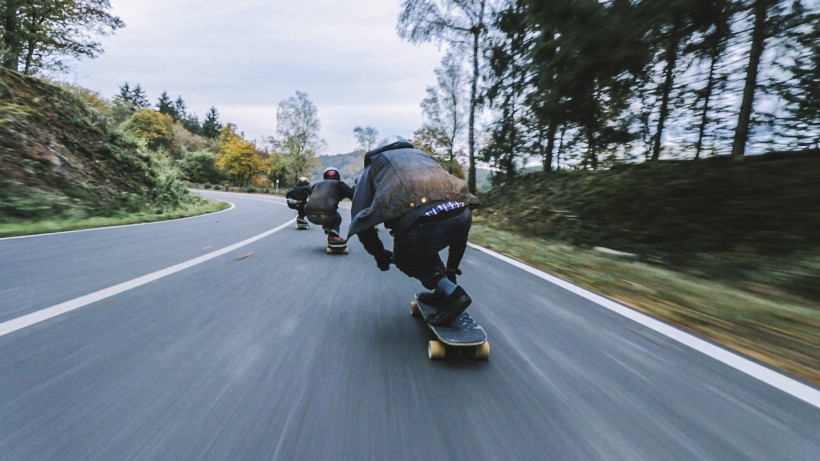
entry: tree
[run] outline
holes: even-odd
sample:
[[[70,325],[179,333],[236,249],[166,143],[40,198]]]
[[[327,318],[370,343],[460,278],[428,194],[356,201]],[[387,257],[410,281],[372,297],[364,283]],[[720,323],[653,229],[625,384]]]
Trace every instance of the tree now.
[[[731,153],[732,157],[742,157],[745,153],[745,149],[749,136],[750,124],[761,57],[763,53],[767,35],[769,13],[777,0],[754,0],[753,9],[754,24],[751,36],[751,41],[743,94]]]
[[[196,151],[184,155],[183,158],[177,161],[178,167],[184,178],[188,181],[196,183],[215,183],[223,180],[223,174],[216,166],[216,157],[213,153],[206,151]]]
[[[262,159],[258,150],[254,144],[243,139],[241,135],[236,133],[236,126],[229,123],[220,133],[221,142],[216,162],[217,168],[232,178],[234,185],[241,187],[247,186],[255,175],[266,171],[266,166]]]
[[[148,108],[150,104],[144,91],[139,83],[132,89],[126,81],[123,85],[119,86],[119,93],[113,98],[112,116],[117,123],[123,122],[136,111]]]
[[[471,47],[472,67],[470,106],[468,129],[468,164],[468,187],[471,193],[476,193],[475,148],[475,119],[478,101],[479,60],[480,56],[479,47],[481,39],[487,28],[485,21],[486,0],[404,0],[397,26],[399,36],[415,43],[431,41],[444,42],[457,47]]]
[[[778,55],[785,62],[776,62],[779,74],[788,76],[773,85],[776,96],[783,103],[783,115],[777,119],[781,122],[776,130],[786,146],[796,149],[820,149],[820,82],[820,9],[811,11],[803,8],[801,4],[795,3],[793,12],[787,18],[788,28],[782,50]]]
[[[102,53],[102,45],[91,38],[95,35],[107,36],[126,25],[120,18],[110,14],[110,0],[6,0],[0,4],[0,16],[3,26],[0,30],[2,34],[2,65],[7,68],[33,74],[40,70],[62,70],[66,67],[61,58],[66,57],[72,58],[95,57]]]
[[[653,141],[651,160],[656,160],[660,159],[661,144],[665,125],[670,113],[670,99],[673,93],[677,66],[683,50],[683,46],[694,28],[692,16],[694,12],[700,5],[696,4],[697,0],[676,0],[672,2],[665,1],[657,2],[649,2],[651,7],[660,7],[651,13],[656,22],[655,30],[653,34],[656,45],[661,49],[663,66],[663,77],[658,89],[661,99],[656,129]]]
[[[163,149],[170,150],[174,141],[173,126],[173,119],[169,116],[165,114],[161,114],[151,109],[143,109],[134,113],[126,123],[124,128],[128,132],[144,140],[148,148],[154,151],[158,151]]]
[[[421,104],[426,126],[441,134],[438,138],[440,144],[446,148],[445,158],[447,159],[448,171],[453,174],[453,166],[457,163],[455,158],[456,142],[465,125],[465,113],[467,109],[467,101],[462,89],[466,79],[461,65],[453,53],[447,53],[442,60],[441,64],[435,71],[437,82],[437,87],[427,87],[427,96]]]
[[[632,2],[618,1],[603,3],[593,0],[581,0],[574,2],[545,2],[537,0],[525,0],[527,23],[533,27],[534,42],[527,53],[535,67],[531,70],[534,91],[530,99],[531,106],[542,106],[546,109],[535,112],[546,118],[539,124],[548,127],[555,122],[554,116],[563,118],[563,123],[576,127],[576,137],[587,147],[581,165],[594,169],[598,167],[602,155],[612,153],[611,146],[624,146],[631,140],[629,107],[633,89],[641,76],[649,55],[644,40],[645,28],[640,21],[640,10]]]
[[[376,128],[368,126],[363,128],[358,126],[353,130],[357,141],[357,145],[362,151],[367,152],[375,145],[378,138],[378,132]]]
[[[441,129],[426,125],[415,131],[412,142],[415,147],[430,154],[439,164],[451,174],[462,179],[467,179],[463,168],[456,158],[464,155],[464,151],[451,152],[451,144],[447,135]]]
[[[285,157],[289,171],[294,179],[304,175],[307,170],[317,163],[317,152],[325,147],[325,142],[319,136],[321,126],[317,109],[306,93],[297,90],[295,95],[279,102],[277,109],[277,125],[276,132],[279,138],[270,140]]]
[[[208,139],[216,139],[220,136],[220,132],[222,128],[217,109],[212,106],[206,114],[205,119],[202,125],[201,134]]]
[[[177,117],[178,119],[176,109],[173,102],[169,96],[168,96],[167,92],[164,91],[158,99],[156,107],[158,112],[162,114],[166,114],[176,121]]]
[[[531,45],[524,22],[523,5],[519,2],[512,2],[509,6],[495,14],[493,22],[494,29],[489,32],[486,79],[488,83],[484,96],[497,118],[492,124],[491,142],[482,151],[483,160],[491,162],[502,171],[505,176],[510,177],[516,175],[518,159],[527,156],[526,150],[527,134],[524,129],[535,125],[527,123],[526,107],[523,103],[529,90],[526,80],[528,60],[525,53]]]
[[[714,122],[710,115],[713,110],[713,97],[725,89],[728,78],[728,74],[719,72],[719,61],[726,50],[730,32],[731,0],[717,0],[710,3],[708,8],[699,10],[700,14],[696,23],[703,32],[699,41],[694,41],[689,47],[696,59],[708,61],[708,69],[704,86],[693,91],[695,98],[692,112],[696,120],[697,137],[695,143],[695,159],[699,159],[702,153],[706,136],[706,129]]]

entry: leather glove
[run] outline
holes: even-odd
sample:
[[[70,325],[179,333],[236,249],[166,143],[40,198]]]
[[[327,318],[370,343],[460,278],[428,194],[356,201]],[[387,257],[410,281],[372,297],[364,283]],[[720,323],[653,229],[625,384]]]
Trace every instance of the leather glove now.
[[[451,282],[456,283],[457,275],[461,275],[463,273],[458,269],[451,269],[447,268],[445,272],[447,277]]]
[[[390,269],[390,265],[393,261],[393,253],[387,250],[383,250],[381,254],[375,256],[376,261],[378,268],[382,271],[387,271]]]

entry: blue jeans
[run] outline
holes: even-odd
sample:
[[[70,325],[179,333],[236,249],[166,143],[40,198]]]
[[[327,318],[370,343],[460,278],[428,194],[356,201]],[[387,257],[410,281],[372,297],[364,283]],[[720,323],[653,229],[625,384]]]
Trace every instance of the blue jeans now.
[[[397,268],[407,275],[420,280],[424,287],[431,290],[436,288],[438,280],[445,276],[445,268],[457,270],[465,252],[472,220],[470,210],[467,209],[459,215],[436,222],[417,222],[410,226],[404,234],[394,240],[393,251],[394,262]],[[449,247],[446,267],[438,253]]]
[[[311,223],[322,226],[325,231],[332,230],[339,236],[339,233],[342,220],[340,213],[336,212],[334,213],[323,213],[320,215],[308,215],[307,218]]]

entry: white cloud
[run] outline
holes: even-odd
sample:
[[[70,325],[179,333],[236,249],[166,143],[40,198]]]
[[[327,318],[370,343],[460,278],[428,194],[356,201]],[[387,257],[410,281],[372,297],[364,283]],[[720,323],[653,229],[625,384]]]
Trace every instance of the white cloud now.
[[[194,0],[112,0],[112,13],[126,21],[126,28],[101,40],[106,53],[96,59],[76,64],[67,79],[110,97],[114,96],[123,82],[140,83],[153,104],[164,90],[173,98],[182,96],[190,111],[202,117],[211,106],[217,106],[222,121],[235,123],[252,140],[275,133],[276,104],[299,90],[307,93],[318,109],[324,138],[328,141],[328,153],[348,152],[356,146],[352,131],[355,126],[372,125],[383,134],[402,134],[408,136],[421,125],[420,103],[424,96],[425,87],[434,83],[433,69],[438,65],[442,52],[433,44],[413,45],[399,39],[395,31],[401,1],[368,0],[351,3],[332,0],[273,1],[269,0],[238,0],[233,2]]]

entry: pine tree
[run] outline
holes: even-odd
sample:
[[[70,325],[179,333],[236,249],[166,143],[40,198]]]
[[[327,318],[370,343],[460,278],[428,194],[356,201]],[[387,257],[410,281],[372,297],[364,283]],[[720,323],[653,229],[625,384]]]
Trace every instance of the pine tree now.
[[[168,115],[175,119],[177,118],[176,110],[172,101],[166,92],[164,91],[158,99],[157,106],[157,111],[162,114]]]
[[[205,119],[202,125],[201,134],[208,139],[215,139],[219,138],[222,125],[219,119],[218,112],[216,108],[212,106],[206,114]]]

